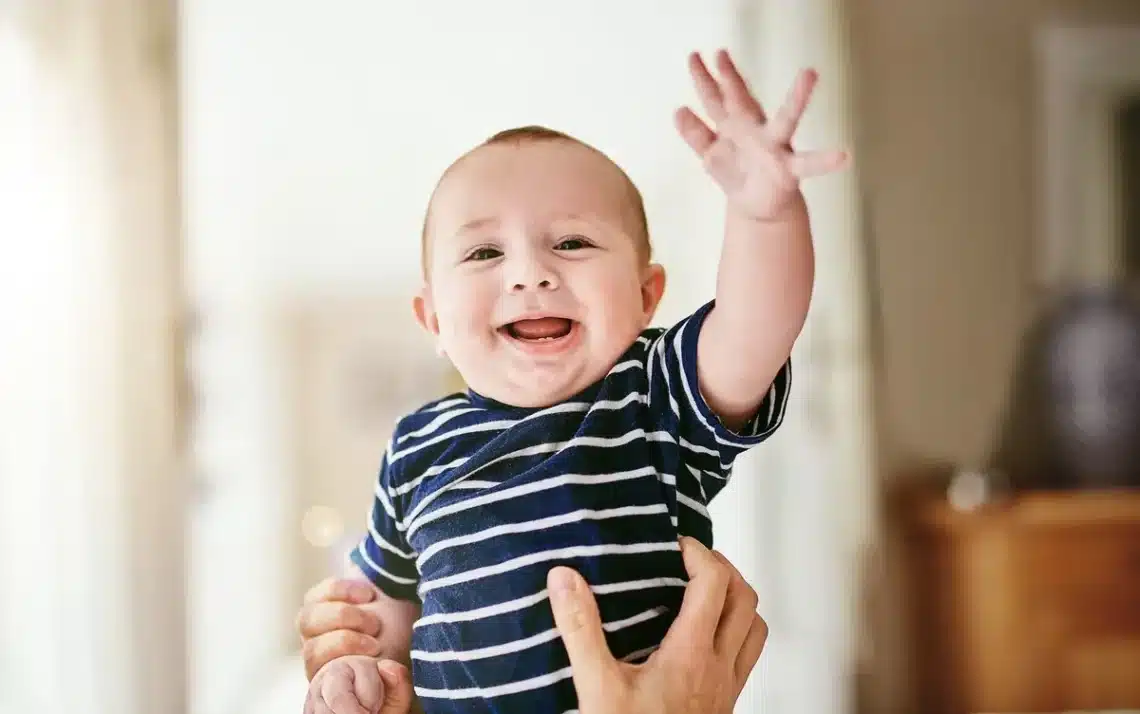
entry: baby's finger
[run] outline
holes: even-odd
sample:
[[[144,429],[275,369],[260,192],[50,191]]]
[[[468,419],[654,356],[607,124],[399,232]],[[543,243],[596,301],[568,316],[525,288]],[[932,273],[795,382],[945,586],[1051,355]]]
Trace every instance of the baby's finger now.
[[[710,119],[714,122],[719,122],[726,114],[723,95],[720,87],[709,71],[699,53],[694,52],[689,55],[689,69],[698,97]]]
[[[326,673],[321,686],[321,697],[334,714],[372,714],[361,705],[355,691],[353,668],[339,666]]]
[[[353,671],[353,680],[356,699],[369,713],[379,711],[384,700],[385,694],[385,686],[378,669],[376,660],[369,658],[353,658],[350,665]]]
[[[406,667],[394,661],[385,660],[376,664],[384,685],[384,702],[378,714],[408,714],[413,705],[414,693],[410,675]]]
[[[308,639],[338,630],[350,630],[374,637],[379,636],[381,629],[381,621],[375,613],[351,603],[332,601],[318,601],[304,606],[297,617],[297,629],[302,638]]]
[[[766,118],[765,113],[727,51],[722,49],[717,52],[716,59],[717,68],[723,79],[721,83],[725,101],[726,109],[730,112],[735,111],[756,122],[763,122]]]
[[[812,178],[834,172],[844,167],[848,160],[848,155],[841,151],[806,151],[797,153],[789,159],[789,169],[797,178],[802,179]]]
[[[688,107],[683,107],[676,112],[675,121],[678,131],[684,140],[697,155],[703,157],[716,139],[714,132]]]
[[[307,706],[312,705],[311,714],[333,714],[329,705],[323,699],[318,689],[311,689],[306,704]],[[310,714],[308,709],[305,714]]]
[[[817,74],[812,70],[805,70],[799,74],[788,94],[784,103],[768,126],[771,132],[772,139],[779,144],[790,144],[805,110],[817,80]]]

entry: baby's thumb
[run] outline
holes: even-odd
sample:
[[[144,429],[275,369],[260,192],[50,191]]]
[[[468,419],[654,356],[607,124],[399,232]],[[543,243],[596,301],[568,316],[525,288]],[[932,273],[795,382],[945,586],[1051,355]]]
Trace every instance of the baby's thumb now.
[[[548,576],[548,586],[555,623],[567,651],[572,669],[573,679],[580,702],[592,701],[604,691],[612,691],[612,679],[619,675],[617,662],[608,649],[597,604],[586,582],[577,572],[565,567],[558,567],[551,570]]]
[[[377,667],[384,685],[383,703],[378,714],[410,714],[414,695],[410,676],[406,667],[392,660],[377,661]]]

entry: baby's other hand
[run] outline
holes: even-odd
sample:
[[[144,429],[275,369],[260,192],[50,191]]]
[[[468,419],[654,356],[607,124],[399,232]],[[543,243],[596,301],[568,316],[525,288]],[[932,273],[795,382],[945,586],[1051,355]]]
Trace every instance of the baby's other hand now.
[[[412,699],[411,685],[406,668],[394,662],[386,660],[382,661],[366,656],[344,656],[330,662],[320,669],[311,681],[304,708],[305,714],[407,714],[410,710]]]

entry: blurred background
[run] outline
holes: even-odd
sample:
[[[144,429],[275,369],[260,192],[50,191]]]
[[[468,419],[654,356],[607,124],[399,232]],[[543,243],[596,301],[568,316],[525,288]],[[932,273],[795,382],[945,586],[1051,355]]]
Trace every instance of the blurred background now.
[[[1140,405],[1140,313],[1125,287],[1140,271],[1140,5],[1132,0],[465,0],[404,3],[355,0],[2,0],[0,29],[0,713],[165,714],[286,714],[300,711],[306,686],[292,622],[305,589],[335,571],[365,525],[375,467],[395,417],[462,384],[414,325],[409,302],[419,278],[419,229],[437,175],[458,155],[500,128],[546,123],[596,145],[625,167],[644,194],[657,255],[671,276],[659,321],[678,319],[712,295],[723,214],[718,193],[672,128],[672,110],[693,100],[685,53],[730,47],[763,102],[778,103],[799,67],[817,67],[822,79],[799,136],[804,148],[850,147],[854,170],[806,186],[818,245],[818,285],[807,331],[796,347],[797,386],[780,435],[739,462],[731,496],[714,503],[717,543],[757,588],[772,637],[737,712],[1011,712],[1140,708]]]

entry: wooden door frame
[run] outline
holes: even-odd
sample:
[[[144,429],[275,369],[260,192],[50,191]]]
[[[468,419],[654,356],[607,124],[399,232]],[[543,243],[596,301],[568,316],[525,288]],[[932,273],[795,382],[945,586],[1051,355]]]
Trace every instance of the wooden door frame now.
[[[131,508],[135,527],[131,541],[135,546],[132,590],[136,595],[139,711],[181,714],[189,710],[188,672],[187,571],[186,539],[191,492],[186,461],[186,440],[190,403],[186,370],[188,311],[183,282],[183,222],[181,188],[181,164],[179,3],[166,0],[143,0],[151,14],[144,36],[153,54],[149,84],[142,87],[150,96],[145,97],[154,113],[155,153],[150,162],[161,207],[155,233],[137,232],[135,245],[125,247],[123,258],[134,268],[129,294],[122,303],[126,310],[148,298],[160,303],[149,321],[124,320],[139,332],[130,337],[130,344],[147,344],[164,358],[123,367],[129,379],[138,381],[128,388],[128,395],[150,394],[150,399],[134,401],[127,417],[135,429],[148,425],[153,439],[145,453],[139,450],[131,462]],[[157,491],[165,497],[156,501],[149,485],[157,473],[168,483]]]
[[[183,292],[180,94],[178,2],[170,0],[106,0],[101,4],[107,68],[104,102],[108,142],[121,183],[114,192],[121,229],[111,251],[119,279],[117,359],[121,423],[122,493],[128,582],[124,585],[130,599],[132,661],[129,679],[137,714],[156,712],[183,714],[188,711],[186,533],[190,501],[185,454],[187,414],[185,364],[186,301]]]

